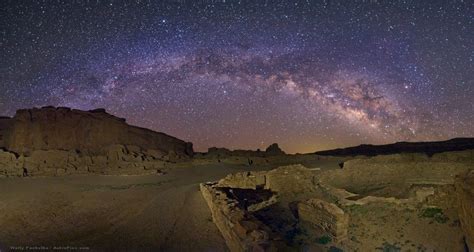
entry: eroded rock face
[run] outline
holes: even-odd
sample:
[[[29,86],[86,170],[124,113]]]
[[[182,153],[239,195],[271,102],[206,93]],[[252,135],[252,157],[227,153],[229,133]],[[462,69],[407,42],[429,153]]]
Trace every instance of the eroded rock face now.
[[[4,140],[6,131],[10,126],[12,119],[8,117],[0,117],[0,148],[4,148]]]
[[[68,108],[45,107],[40,109],[19,110],[13,118],[0,118],[0,171],[0,175],[7,176],[17,176],[56,175],[85,173],[89,172],[103,174],[133,174],[156,173],[170,163],[189,159],[193,154],[192,144],[164,134],[126,124],[124,119],[107,114],[103,108],[89,111],[72,110]]]
[[[104,154],[106,148],[115,144],[136,146],[144,150],[152,149],[168,154],[172,153],[177,157],[189,157],[193,155],[192,144],[162,133],[156,132],[146,129],[128,125],[125,120],[108,114],[102,109],[87,111],[73,110],[66,108],[45,107],[23,110],[19,110],[13,118],[7,130],[4,130],[4,145],[6,149],[21,154],[28,154],[37,150],[53,150],[80,151],[83,153],[100,154]]]
[[[470,249],[474,249],[474,170],[471,170],[469,173],[459,176],[455,183],[458,202],[458,209],[461,226],[465,234],[466,238],[466,242]]]

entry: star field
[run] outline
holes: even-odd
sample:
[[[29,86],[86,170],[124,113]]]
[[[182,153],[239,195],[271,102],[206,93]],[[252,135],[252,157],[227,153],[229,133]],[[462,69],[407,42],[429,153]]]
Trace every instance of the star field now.
[[[50,105],[83,109],[106,108],[109,113],[126,118],[129,123],[163,132],[194,143],[196,149],[200,152],[212,146],[249,149],[263,148],[276,141],[287,152],[306,152],[365,143],[385,143],[400,141],[442,140],[457,137],[472,137],[474,133],[474,25],[474,9],[471,1],[256,1],[122,1],[85,0],[81,1],[2,1],[0,55],[0,115],[12,116],[17,109]]]

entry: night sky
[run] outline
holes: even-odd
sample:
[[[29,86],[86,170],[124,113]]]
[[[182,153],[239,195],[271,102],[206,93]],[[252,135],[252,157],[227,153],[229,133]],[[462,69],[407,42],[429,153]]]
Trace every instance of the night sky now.
[[[84,109],[105,108],[109,113],[126,118],[129,123],[163,132],[194,143],[195,149],[202,151],[212,146],[249,149],[263,148],[276,141],[287,152],[306,152],[365,143],[387,143],[398,141],[442,140],[474,135],[474,9],[472,1],[447,0],[443,1],[275,1],[153,1],[70,0],[32,1],[3,0],[0,4],[0,115],[12,116],[17,109],[52,105]]]

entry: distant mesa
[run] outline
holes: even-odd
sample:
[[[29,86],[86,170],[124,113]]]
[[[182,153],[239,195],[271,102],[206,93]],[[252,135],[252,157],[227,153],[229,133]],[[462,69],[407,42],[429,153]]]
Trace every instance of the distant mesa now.
[[[335,150],[318,151],[313,154],[328,156],[356,156],[360,155],[369,156],[384,155],[400,153],[424,153],[430,156],[437,153],[452,151],[460,151],[474,149],[474,138],[456,138],[445,141],[421,142],[400,142],[384,145],[371,145],[365,144],[353,147],[334,149]]]
[[[280,149],[280,148],[277,143],[274,143],[267,147],[265,151],[255,150],[257,151],[251,150],[230,150],[226,148],[222,148],[214,147],[209,148],[207,153],[205,153],[206,156],[213,157],[226,157],[230,156],[249,157],[265,157],[282,155],[286,155],[286,153]]]

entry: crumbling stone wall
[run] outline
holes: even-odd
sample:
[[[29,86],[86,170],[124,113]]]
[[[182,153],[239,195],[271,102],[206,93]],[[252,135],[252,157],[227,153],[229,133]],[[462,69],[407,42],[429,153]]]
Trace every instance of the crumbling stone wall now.
[[[270,247],[287,248],[287,244],[284,243],[284,239],[278,237],[277,232],[258,220],[252,213],[274,204],[282,204],[288,208],[290,202],[296,202],[302,198],[312,194],[317,189],[316,182],[313,171],[301,165],[290,165],[277,168],[273,170],[262,172],[241,172],[229,175],[215,183],[201,185],[201,191],[208,204],[213,216],[213,220],[226,240],[231,251],[250,251],[256,248],[260,249],[261,247],[255,245],[255,241],[251,239],[252,243],[248,244],[248,238],[243,238],[241,235],[245,233],[247,237],[253,232],[253,228],[239,234],[237,230],[250,227],[258,227],[260,235],[262,229],[264,234],[272,238],[265,238],[265,241],[258,241],[258,244],[271,244]],[[253,191],[257,193],[260,191],[269,191],[274,193],[278,197],[270,197],[264,202],[255,204],[250,207],[243,207],[241,199],[229,199],[224,192],[239,189]],[[238,224],[240,219],[245,220],[239,223],[245,223],[245,225]],[[337,237],[342,239],[342,235],[336,233]],[[243,201],[247,200],[251,197],[244,197]],[[308,216],[306,212],[302,212],[303,216]]]
[[[45,176],[52,175],[76,174],[87,173],[110,174],[150,174],[159,172],[166,167],[169,163],[165,161],[158,151],[150,151],[146,153],[141,152],[136,146],[113,145],[108,147],[103,155],[84,155],[75,151],[53,150],[41,150],[33,151],[29,156],[19,155],[11,152],[0,150],[0,176],[23,176],[25,171],[29,177],[41,175]]]
[[[299,202],[297,205],[298,216],[301,221],[310,225],[323,234],[329,234],[334,240],[338,241],[342,241],[346,239],[347,235],[349,220],[349,215],[347,214],[340,208],[335,204],[317,198],[313,198],[308,200]]]
[[[268,228],[255,218],[244,210],[238,207],[239,203],[234,199],[230,198],[214,184],[201,184],[200,187],[201,192],[208,205],[212,215],[213,221],[216,225],[224,238],[229,249],[234,252],[245,251],[277,251],[278,243],[271,234],[271,232]]]
[[[472,251],[474,248],[474,170],[471,170],[469,173],[463,174],[457,178],[455,185],[458,203],[458,210],[461,226],[465,234],[467,244]]]
[[[385,155],[368,158],[359,158],[346,161],[342,169],[329,171],[322,173],[320,177],[322,181],[335,187],[344,188],[352,192],[357,192],[364,188],[370,189],[370,187],[376,188],[385,186],[389,184],[453,184],[455,179],[456,175],[467,171],[474,168],[471,163],[474,163],[474,150],[468,150],[467,151],[440,153],[431,157],[421,154],[403,154]]]
[[[308,169],[301,165],[291,165],[287,166],[283,166],[267,172],[242,172],[229,175],[219,181],[219,186],[225,187],[244,188],[252,189],[263,188],[276,192],[297,194],[300,193],[306,193],[312,190],[315,186],[314,181],[315,183],[314,174]]]

